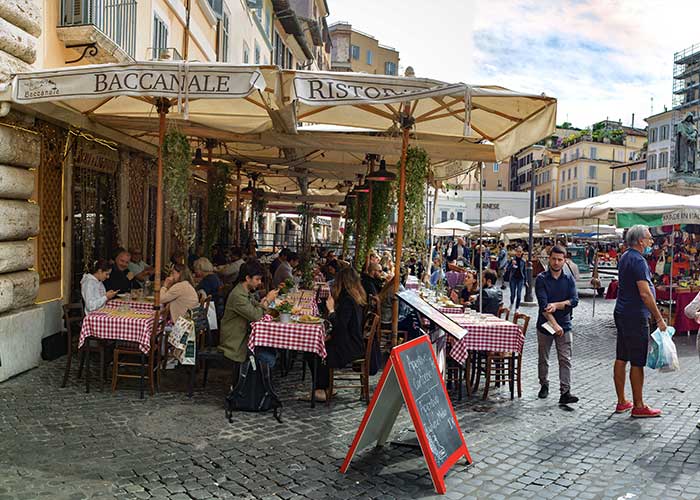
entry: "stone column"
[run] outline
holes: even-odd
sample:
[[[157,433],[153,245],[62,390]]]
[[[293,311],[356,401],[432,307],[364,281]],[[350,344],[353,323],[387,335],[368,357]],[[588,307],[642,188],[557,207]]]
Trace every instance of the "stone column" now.
[[[0,381],[33,367],[40,361],[41,341],[44,331],[44,310],[34,304],[39,285],[39,275],[32,268],[36,259],[35,245],[28,238],[35,237],[39,230],[39,205],[29,200],[33,194],[35,173],[28,169],[36,169],[40,167],[41,140],[39,136],[7,125],[15,125],[21,128],[31,128],[33,118],[12,112],[8,117],[0,117]],[[29,70],[36,59],[37,49],[37,38],[41,33],[42,8],[39,0],[1,0],[0,5],[0,83],[6,82],[11,74]]]

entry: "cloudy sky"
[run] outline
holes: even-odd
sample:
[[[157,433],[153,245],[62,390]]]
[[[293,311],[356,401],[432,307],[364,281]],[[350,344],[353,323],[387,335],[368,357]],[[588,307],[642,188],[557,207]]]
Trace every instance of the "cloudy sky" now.
[[[582,128],[607,117],[629,124],[634,113],[636,126],[646,126],[642,119],[651,114],[652,100],[654,114],[663,111],[665,105],[671,107],[674,52],[700,43],[700,0],[561,0],[554,2],[535,0],[328,0],[331,21],[348,21],[356,28],[374,35],[382,43],[400,50],[401,66],[413,65],[417,75],[453,82],[460,81],[478,84],[496,84],[523,91],[544,93],[559,98],[558,123],[569,121]]]

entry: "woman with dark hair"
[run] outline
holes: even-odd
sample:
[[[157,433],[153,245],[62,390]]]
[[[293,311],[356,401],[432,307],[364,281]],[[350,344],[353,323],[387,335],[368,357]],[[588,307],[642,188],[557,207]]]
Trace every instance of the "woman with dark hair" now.
[[[105,259],[101,259],[93,263],[90,273],[84,274],[81,280],[81,293],[85,308],[85,314],[103,307],[106,303],[117,295],[118,291],[112,290],[107,291],[103,283],[110,275],[112,268],[111,264]]]
[[[327,356],[324,364],[320,365],[317,369],[315,398],[320,401],[326,401],[326,390],[329,386],[330,368],[343,368],[352,361],[362,357],[365,349],[363,337],[363,308],[367,303],[366,293],[362,285],[359,274],[352,267],[342,267],[336,275],[330,295],[326,302],[332,329],[326,341]]]
[[[163,304],[170,304],[170,317],[172,322],[175,323],[179,317],[186,315],[188,310],[196,307],[199,303],[198,295],[193,285],[193,280],[188,267],[181,263],[177,263],[172,266],[170,275],[165,280],[163,286],[160,291],[160,302]]]

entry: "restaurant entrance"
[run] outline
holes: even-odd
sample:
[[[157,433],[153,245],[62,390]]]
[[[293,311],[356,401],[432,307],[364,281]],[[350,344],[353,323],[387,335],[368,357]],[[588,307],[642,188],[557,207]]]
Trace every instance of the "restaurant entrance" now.
[[[116,178],[117,162],[110,159],[79,151],[75,156],[73,172],[72,195],[73,204],[72,217],[71,287],[71,302],[79,302],[81,298],[80,283],[82,276],[93,262],[100,258],[112,259],[114,251],[119,246],[118,233],[118,183]]]

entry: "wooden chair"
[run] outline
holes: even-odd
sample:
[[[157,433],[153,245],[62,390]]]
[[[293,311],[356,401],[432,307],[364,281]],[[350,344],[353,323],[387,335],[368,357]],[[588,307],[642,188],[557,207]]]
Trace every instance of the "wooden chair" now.
[[[190,310],[190,314],[195,324],[195,330],[197,341],[196,360],[194,366],[192,366],[189,384],[188,397],[192,397],[197,371],[199,367],[203,367],[204,371],[203,378],[203,387],[206,387],[208,377],[209,363],[212,361],[220,361],[225,362],[227,359],[222,352],[218,350],[217,344],[209,327],[209,323],[207,317],[207,310],[201,305],[198,307]]]
[[[518,398],[522,397],[521,374],[522,376],[522,351],[516,354],[515,359],[515,374],[517,385]],[[530,320],[530,316],[520,313],[515,313],[513,317],[513,323],[519,326],[524,338],[528,329]]]
[[[507,322],[509,319],[510,313],[510,309],[502,305],[500,305],[496,315],[499,318],[505,319]]]
[[[380,318],[376,313],[370,311],[366,316],[364,330],[365,350],[364,357],[352,361],[352,372],[344,371],[337,374],[334,369],[329,369],[329,386],[326,391],[326,404],[329,405],[334,389],[354,389],[359,388],[361,392],[361,398],[365,403],[369,403],[370,396],[369,385],[369,374],[371,355],[376,336],[379,330]],[[336,385],[339,380],[344,385]]]
[[[397,330],[396,334],[393,333],[393,329],[391,323],[386,323],[388,324],[381,323],[381,311],[382,305],[377,296],[375,299],[372,305],[372,309],[380,319],[380,325],[378,334],[381,352],[389,353],[392,349],[405,341],[408,335],[408,332],[404,330]]]
[[[112,393],[116,390],[119,378],[140,379],[140,399],[144,398],[144,385],[147,372],[150,394],[154,396],[156,386],[160,387],[161,373],[161,350],[164,340],[164,332],[169,314],[169,306],[165,305],[162,309],[154,311],[152,331],[150,339],[149,353],[143,353],[138,344],[131,342],[119,342],[114,349],[112,375]],[[120,372],[122,366],[128,369],[140,367],[140,374]],[[124,356],[129,360],[121,360]],[[139,358],[137,363],[133,358]]]
[[[78,343],[84,316],[84,308],[82,303],[63,304],[63,316],[67,334],[67,360],[61,387],[64,388],[67,384],[72,363],[73,349],[73,343]],[[105,369],[105,349],[108,344],[105,340],[89,337],[84,340],[83,347],[78,350],[79,357],[78,380],[82,375],[85,362],[87,356],[87,367],[85,380],[86,384],[86,392],[89,393],[90,389],[90,381],[91,353],[98,353],[100,357],[100,390],[104,389]]]

